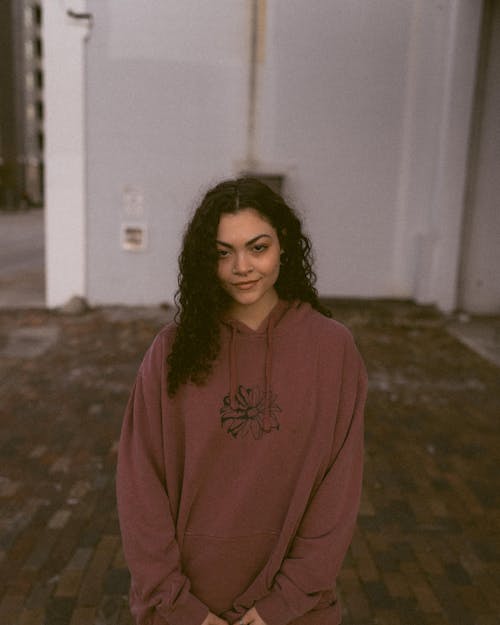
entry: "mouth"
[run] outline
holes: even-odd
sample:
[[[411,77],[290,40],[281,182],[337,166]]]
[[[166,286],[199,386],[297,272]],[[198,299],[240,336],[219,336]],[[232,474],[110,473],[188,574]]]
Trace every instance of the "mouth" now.
[[[243,290],[247,290],[251,288],[256,284],[257,284],[259,280],[258,279],[256,280],[243,282],[237,283],[233,283],[232,286],[238,289]]]

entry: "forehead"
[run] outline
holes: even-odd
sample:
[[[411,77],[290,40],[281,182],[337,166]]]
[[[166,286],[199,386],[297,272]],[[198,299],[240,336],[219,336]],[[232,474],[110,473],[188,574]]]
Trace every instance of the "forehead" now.
[[[244,208],[235,213],[226,213],[221,215],[218,226],[217,239],[225,242],[238,241],[247,241],[261,234],[275,235],[276,231],[269,221],[264,217],[254,208]]]

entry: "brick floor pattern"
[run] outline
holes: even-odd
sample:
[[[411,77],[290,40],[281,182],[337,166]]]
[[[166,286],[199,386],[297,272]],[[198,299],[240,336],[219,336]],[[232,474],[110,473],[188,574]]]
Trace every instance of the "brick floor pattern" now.
[[[345,625],[498,625],[500,621],[500,429],[499,371],[451,337],[446,330],[446,319],[430,309],[402,302],[331,302],[335,317],[352,328],[369,370],[370,388],[366,416],[366,454],[363,498],[355,535],[338,581]],[[124,406],[142,354],[169,313],[104,309],[73,317],[46,311],[4,311],[0,313],[0,551],[0,625],[133,625],[127,606],[129,577],[121,548],[114,494],[114,478],[117,442]],[[38,356],[24,357],[7,349],[9,338],[17,328],[53,328],[58,341]]]

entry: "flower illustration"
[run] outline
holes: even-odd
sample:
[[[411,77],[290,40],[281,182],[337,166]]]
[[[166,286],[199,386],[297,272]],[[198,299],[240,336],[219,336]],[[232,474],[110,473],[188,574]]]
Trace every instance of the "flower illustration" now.
[[[282,409],[276,404],[275,395],[269,394],[267,403],[265,394],[258,387],[246,388],[240,385],[231,403],[229,394],[224,397],[222,406],[220,410],[221,424],[233,438],[246,436],[250,432],[255,440],[261,439],[264,433],[269,433],[274,429],[279,430],[278,414]]]

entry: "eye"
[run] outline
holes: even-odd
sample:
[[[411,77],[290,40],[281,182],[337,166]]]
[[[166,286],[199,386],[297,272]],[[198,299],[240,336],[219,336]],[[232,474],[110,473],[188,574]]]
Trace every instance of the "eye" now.
[[[262,244],[255,244],[252,249],[256,253],[261,253],[268,249],[268,245]]]
[[[217,254],[219,259],[225,258],[229,255],[229,251],[224,249],[217,249]]]

